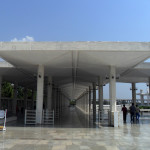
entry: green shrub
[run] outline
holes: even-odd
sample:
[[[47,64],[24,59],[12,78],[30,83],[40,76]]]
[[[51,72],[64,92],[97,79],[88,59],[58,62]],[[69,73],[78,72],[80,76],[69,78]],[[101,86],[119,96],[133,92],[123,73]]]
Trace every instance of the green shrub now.
[[[150,106],[139,106],[140,109],[150,109]]]

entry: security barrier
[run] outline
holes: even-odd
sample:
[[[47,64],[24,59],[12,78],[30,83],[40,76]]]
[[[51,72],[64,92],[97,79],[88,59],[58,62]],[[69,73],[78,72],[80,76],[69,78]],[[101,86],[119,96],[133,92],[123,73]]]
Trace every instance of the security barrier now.
[[[36,124],[36,110],[25,110],[25,124],[27,125],[28,124],[32,124],[30,125],[35,124]]]
[[[98,112],[98,120],[100,125],[108,125],[109,116],[108,113],[109,110],[105,110],[107,109],[100,111],[99,109]]]
[[[56,110],[55,113],[55,118],[58,119],[59,119],[60,115],[59,110]]]
[[[42,123],[46,125],[54,125],[54,110],[52,111],[47,110],[43,110],[43,119]]]
[[[54,110],[52,111],[47,110],[43,110],[42,120],[42,124],[49,125],[54,125]],[[35,125],[36,123],[36,110],[25,110],[25,120],[24,121],[26,125]]]

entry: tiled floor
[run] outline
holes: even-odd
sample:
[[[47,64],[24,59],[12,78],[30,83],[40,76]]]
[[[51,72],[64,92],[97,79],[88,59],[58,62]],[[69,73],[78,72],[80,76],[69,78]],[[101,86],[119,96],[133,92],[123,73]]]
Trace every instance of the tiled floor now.
[[[54,128],[46,127],[17,127],[13,125],[8,126],[6,132],[0,132],[1,136],[0,137],[0,150],[8,149],[15,150],[150,150],[150,126],[149,121],[144,121],[144,117],[137,123],[132,124],[128,122],[124,127],[118,128],[109,127],[93,128],[89,128],[84,126],[86,122],[83,116],[78,117],[78,114],[74,108],[71,108],[69,114],[62,118],[60,125]],[[145,120],[149,120],[148,116]]]

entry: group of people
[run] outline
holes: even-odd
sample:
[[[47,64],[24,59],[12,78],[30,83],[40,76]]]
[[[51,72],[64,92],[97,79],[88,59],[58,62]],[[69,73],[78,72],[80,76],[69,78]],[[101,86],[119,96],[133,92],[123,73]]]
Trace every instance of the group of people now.
[[[130,109],[130,112],[131,122],[134,122],[134,117],[136,114],[136,119],[138,122],[140,115],[140,110],[137,104],[135,108],[134,103],[132,103],[132,104],[129,109]],[[125,124],[126,122],[126,118],[128,111],[126,107],[125,106],[124,104],[122,108],[123,114],[123,118]]]

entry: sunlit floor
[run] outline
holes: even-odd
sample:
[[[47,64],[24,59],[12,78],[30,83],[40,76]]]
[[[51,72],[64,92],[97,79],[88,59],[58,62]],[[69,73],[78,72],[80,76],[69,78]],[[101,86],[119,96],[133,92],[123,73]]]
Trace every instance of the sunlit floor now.
[[[86,124],[86,120],[84,115],[79,115],[79,111],[72,107],[67,110],[63,115],[62,119],[57,123],[56,127],[43,127],[35,126],[37,127],[19,126],[17,127],[15,123],[10,124],[7,127],[7,131],[3,132],[3,131],[0,132],[1,136],[0,137],[0,150],[6,149],[17,150],[150,150],[150,129],[149,116],[141,117],[139,122],[136,122],[131,124],[129,120],[129,115],[127,123],[123,125],[125,126],[119,128],[107,127],[94,128],[90,127],[90,129]]]

